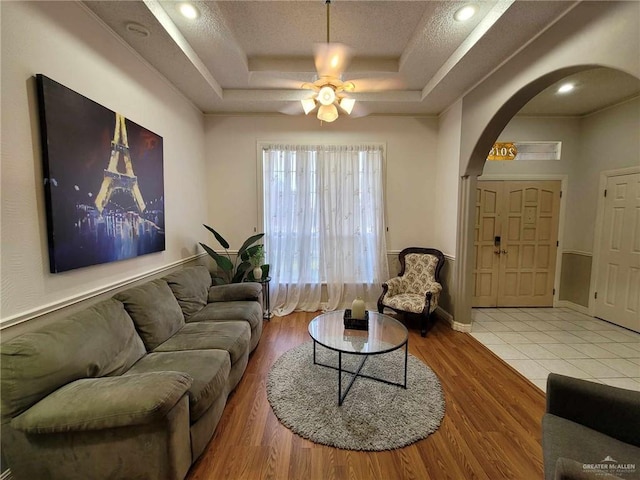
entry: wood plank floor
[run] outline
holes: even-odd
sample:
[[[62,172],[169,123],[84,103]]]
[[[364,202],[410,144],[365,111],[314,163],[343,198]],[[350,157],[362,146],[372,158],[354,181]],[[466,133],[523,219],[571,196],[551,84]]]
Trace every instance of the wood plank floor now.
[[[421,338],[417,329],[410,327],[409,352],[429,365],[441,380],[446,400],[446,413],[439,430],[425,439],[402,449],[382,452],[361,452],[342,450],[313,443],[296,435],[280,424],[271,409],[266,397],[266,377],[273,362],[288,349],[310,340],[306,327],[316,313],[295,313],[286,317],[275,317],[265,325],[260,343],[250,358],[247,370],[236,390],[232,393],[213,438],[202,456],[191,469],[187,480],[250,480],[259,479],[290,480],[449,479],[499,479],[536,480],[542,478],[541,421],[545,404],[545,395],[468,334],[453,331],[442,322],[437,322],[426,338]]]

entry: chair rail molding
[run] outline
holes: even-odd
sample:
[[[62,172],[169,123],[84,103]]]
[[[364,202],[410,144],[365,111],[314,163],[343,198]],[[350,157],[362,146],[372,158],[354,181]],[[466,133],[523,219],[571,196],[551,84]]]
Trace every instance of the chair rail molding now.
[[[199,258],[207,255],[204,251],[186,258],[147,271],[139,274],[128,277],[122,280],[105,285],[101,287],[83,292],[33,309],[4,318],[0,319],[0,331],[16,325],[79,303],[137,282],[168,271],[175,268],[195,261]],[[4,480],[4,477],[0,477],[0,480]]]

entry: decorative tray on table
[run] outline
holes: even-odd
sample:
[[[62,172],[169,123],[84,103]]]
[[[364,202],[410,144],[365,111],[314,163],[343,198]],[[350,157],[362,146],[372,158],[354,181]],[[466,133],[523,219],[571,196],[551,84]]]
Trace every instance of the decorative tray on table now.
[[[345,329],[368,330],[369,313],[365,310],[365,319],[355,319],[351,317],[351,309],[346,309],[344,315],[344,325]]]

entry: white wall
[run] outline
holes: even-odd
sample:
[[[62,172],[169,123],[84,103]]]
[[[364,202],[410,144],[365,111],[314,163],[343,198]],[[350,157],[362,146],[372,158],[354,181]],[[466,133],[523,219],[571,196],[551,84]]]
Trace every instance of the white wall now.
[[[259,116],[208,116],[205,123],[206,137],[208,208],[210,225],[220,232],[230,243],[232,249],[237,249],[243,240],[259,227],[257,186],[257,142],[313,143],[386,143],[386,195],[388,235],[387,249],[396,252],[408,246],[434,246],[438,241],[437,231],[431,224],[438,192],[436,158],[438,123],[436,118],[386,117],[368,117],[352,119],[339,119],[331,124],[321,124],[315,117]],[[455,228],[455,216],[445,219]],[[449,251],[453,251],[453,245],[445,245]]]
[[[581,124],[580,160],[573,172],[569,189],[570,203],[575,204],[571,215],[567,215],[565,248],[580,251],[593,253],[596,214],[599,196],[598,191],[601,171],[611,170],[640,165],[640,99],[637,99],[583,118]]]
[[[1,2],[1,116],[2,120],[1,167],[1,321],[6,325],[101,289],[193,256],[196,252],[196,243],[201,234],[200,224],[206,217],[206,203],[204,173],[203,115],[158,74],[104,27],[78,2]],[[35,83],[33,75],[41,73],[138,123],[163,137],[164,151],[166,251],[120,262],[83,268],[59,274],[49,274],[45,211]]]
[[[458,207],[458,184],[461,173],[459,169],[462,102],[458,101],[439,117],[439,131],[437,151],[437,163],[436,167],[437,181],[435,192],[435,209],[433,220],[428,220],[436,236],[434,246],[450,257],[455,257]]]

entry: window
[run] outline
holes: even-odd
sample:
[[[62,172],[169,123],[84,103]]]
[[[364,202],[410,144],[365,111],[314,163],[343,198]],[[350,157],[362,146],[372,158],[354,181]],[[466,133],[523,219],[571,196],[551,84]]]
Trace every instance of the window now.
[[[379,284],[387,278],[383,193],[383,150],[381,146],[269,145],[262,149],[264,223],[265,241],[272,280],[276,289],[280,285],[310,286],[325,283],[342,291],[344,285],[358,285],[365,289],[374,284],[379,291]]]

